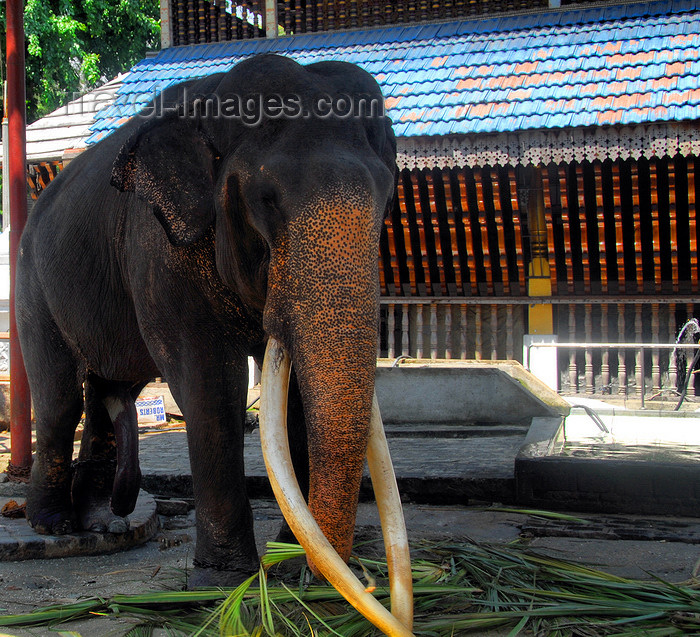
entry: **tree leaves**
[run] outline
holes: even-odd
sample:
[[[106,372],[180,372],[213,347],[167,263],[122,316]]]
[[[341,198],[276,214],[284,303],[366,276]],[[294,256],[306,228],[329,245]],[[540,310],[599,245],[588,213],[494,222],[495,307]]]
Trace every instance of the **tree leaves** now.
[[[160,31],[159,18],[159,0],[25,0],[25,15],[27,99],[28,120],[32,121],[48,113],[71,100],[127,70],[149,51],[158,48]],[[0,4],[0,25],[3,31],[2,44],[4,57],[5,3]]]

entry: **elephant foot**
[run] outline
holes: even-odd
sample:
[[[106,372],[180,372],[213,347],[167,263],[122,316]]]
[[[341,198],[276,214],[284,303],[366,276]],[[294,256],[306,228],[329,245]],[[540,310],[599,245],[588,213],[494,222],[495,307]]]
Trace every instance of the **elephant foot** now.
[[[118,516],[111,511],[109,500],[105,500],[97,502],[92,502],[77,514],[81,529],[88,531],[102,533],[121,534],[126,533],[129,529],[129,522],[127,517]]]
[[[36,533],[44,535],[65,535],[74,532],[77,528],[70,491],[71,466],[63,462],[63,458],[48,458],[37,453],[32,469],[32,475],[26,502],[26,519]]]
[[[208,567],[201,567],[196,565],[188,578],[187,587],[190,590],[200,588],[213,587],[234,588],[238,586],[252,575],[258,572],[258,567],[253,568],[231,569],[219,569]]]
[[[72,511],[53,507],[34,507],[28,501],[26,515],[29,525],[33,528],[36,533],[43,535],[64,535],[72,533],[75,529],[75,525],[72,513]]]

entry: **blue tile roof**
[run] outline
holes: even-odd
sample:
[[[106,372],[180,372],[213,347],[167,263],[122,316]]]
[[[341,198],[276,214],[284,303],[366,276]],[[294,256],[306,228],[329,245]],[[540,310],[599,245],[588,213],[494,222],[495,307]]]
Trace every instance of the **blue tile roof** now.
[[[627,125],[698,118],[700,101],[700,0],[661,0],[626,4],[430,24],[407,25],[355,31],[325,33],[170,48],[136,64],[124,80],[116,102],[97,115],[88,144],[96,141],[113,131],[164,88],[184,80],[227,70],[239,61],[254,54],[272,52],[289,56],[304,64],[330,59],[352,62],[372,73],[382,86],[397,135],[410,137],[462,133],[482,133],[602,125]]]

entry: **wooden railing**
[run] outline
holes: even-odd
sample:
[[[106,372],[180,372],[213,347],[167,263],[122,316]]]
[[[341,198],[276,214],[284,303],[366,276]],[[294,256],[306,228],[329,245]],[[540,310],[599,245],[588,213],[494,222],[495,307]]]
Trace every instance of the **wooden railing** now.
[[[666,391],[673,392],[685,377],[685,368],[679,368],[675,356],[667,345],[675,343],[683,326],[694,317],[700,317],[700,298],[686,297],[587,297],[552,298],[512,297],[499,298],[477,297],[382,297],[381,302],[381,319],[379,356],[387,358],[399,357],[465,359],[511,359],[523,362],[523,337],[527,332],[527,310],[531,303],[549,303],[553,305],[556,335],[560,343],[615,343],[622,344],[659,343],[659,348],[606,348],[558,347],[559,390],[565,393],[634,395],[644,385],[654,393]],[[693,382],[689,394],[695,394]]]
[[[683,393],[688,377],[692,372],[692,360],[699,347],[697,343],[591,343],[573,343],[569,342],[559,343],[533,343],[527,344],[524,356],[524,365],[528,370],[533,351],[548,349],[572,353],[583,352],[586,356],[586,385],[587,393],[593,394],[593,374],[592,355],[598,352],[603,363],[603,373],[610,375],[610,360],[616,360],[625,371],[623,376],[627,379],[625,357],[634,358],[634,386],[630,392],[627,386],[619,392],[625,395],[629,393],[640,398],[642,410],[644,409],[647,390],[651,389],[654,398],[666,394],[679,396]],[[668,382],[661,386],[661,368],[658,364],[660,353],[666,353],[668,357]],[[657,384],[650,388],[647,382],[647,353],[658,363],[651,377]],[[681,365],[677,363],[681,354]],[[570,391],[568,393],[573,394],[578,392]]]
[[[566,301],[557,305],[557,332],[559,342],[580,343],[645,343],[674,344],[686,323],[700,314],[700,306],[691,298],[670,298],[649,297],[637,299],[619,299]],[[570,393],[630,395],[639,392],[643,384],[650,386],[653,392],[676,391],[678,381],[676,357],[669,348],[628,351],[618,350],[561,348],[558,355],[561,390]]]
[[[522,345],[528,299],[464,298],[394,298],[384,297],[381,301],[381,323],[379,356],[388,358],[411,356],[416,358],[477,359],[505,359],[522,360]]]

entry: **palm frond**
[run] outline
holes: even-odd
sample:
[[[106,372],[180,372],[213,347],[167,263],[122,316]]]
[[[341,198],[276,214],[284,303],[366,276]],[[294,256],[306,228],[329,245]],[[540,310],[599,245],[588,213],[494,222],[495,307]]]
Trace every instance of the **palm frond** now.
[[[539,554],[517,545],[494,546],[472,542],[424,542],[413,546],[415,623],[414,632],[418,637],[443,637],[480,632],[497,627],[510,627],[510,637],[526,632],[565,637],[576,635],[596,637],[603,635],[669,637],[700,632],[700,592],[695,581],[677,584],[657,578],[642,581],[619,577],[591,567]],[[154,627],[166,627],[171,633],[201,637],[369,637],[377,631],[328,585],[308,584],[303,573],[296,582],[283,581],[270,574],[269,567],[304,554],[298,545],[273,544],[262,560],[261,570],[233,590],[167,591],[84,600],[74,604],[50,607],[27,614],[0,617],[0,626],[56,625],[68,621],[99,615],[134,617],[140,622],[130,634],[145,635]],[[384,606],[389,606],[386,562],[359,557],[362,567],[377,584],[375,595]]]

